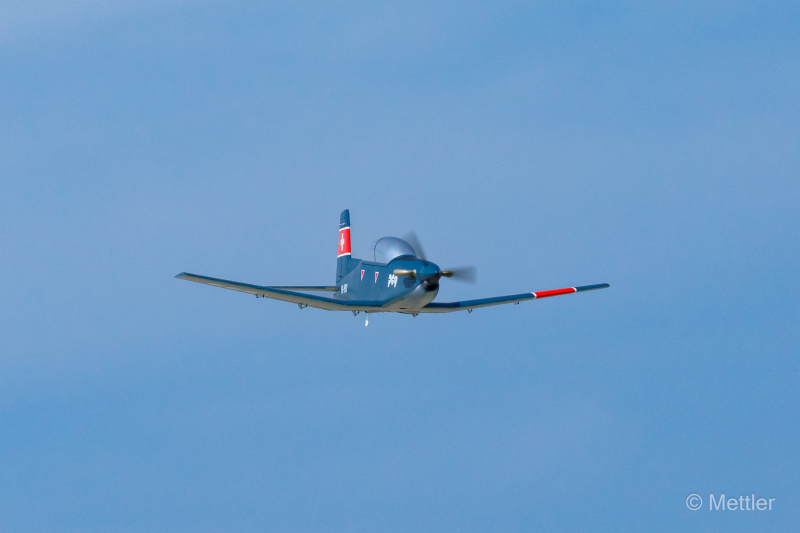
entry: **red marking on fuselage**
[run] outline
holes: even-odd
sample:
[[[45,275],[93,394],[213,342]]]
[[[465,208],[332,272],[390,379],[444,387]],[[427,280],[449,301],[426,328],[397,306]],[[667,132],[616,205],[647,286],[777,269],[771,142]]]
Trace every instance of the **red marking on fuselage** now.
[[[365,270],[361,270],[361,279],[362,281],[364,276]]]
[[[575,288],[565,288],[561,289],[551,290],[535,292],[534,291],[534,295],[537,299],[542,298],[560,295],[566,294],[573,293],[577,292]]]
[[[377,272],[375,272],[375,281],[376,283],[379,275],[379,273]]]
[[[351,255],[350,232],[350,227],[346,227],[339,230],[338,252],[337,257],[340,257],[346,255]]]

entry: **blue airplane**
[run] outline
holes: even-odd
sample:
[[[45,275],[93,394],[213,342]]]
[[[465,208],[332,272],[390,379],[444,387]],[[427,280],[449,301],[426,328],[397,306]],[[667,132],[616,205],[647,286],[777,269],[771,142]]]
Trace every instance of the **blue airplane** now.
[[[607,288],[609,284],[598,284],[455,302],[434,302],[442,276],[474,283],[476,276],[474,267],[445,270],[427,260],[421,245],[413,232],[404,239],[385,237],[372,244],[368,259],[356,259],[351,256],[349,209],[341,212],[338,243],[336,286],[260,286],[187,273],[178,274],[177,278],[293,303],[298,304],[301,309],[309,306],[330,311],[351,311],[355,316],[360,312],[367,313],[366,326],[369,322],[369,313],[390,312],[409,314],[415,317],[420,313],[443,313],[466,310],[470,313],[477,308],[544,298],[554,296]],[[310,294],[304,292],[332,292],[332,298]]]

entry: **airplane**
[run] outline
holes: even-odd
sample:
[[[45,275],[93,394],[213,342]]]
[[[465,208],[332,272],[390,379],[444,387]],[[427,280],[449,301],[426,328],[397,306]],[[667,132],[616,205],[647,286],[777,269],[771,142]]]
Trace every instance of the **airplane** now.
[[[434,302],[441,278],[450,278],[474,283],[476,276],[474,267],[445,270],[427,259],[419,241],[413,232],[404,238],[385,237],[373,243],[367,259],[352,258],[350,234],[351,230],[349,210],[341,212],[338,239],[336,284],[331,286],[260,286],[182,272],[176,278],[243,292],[260,297],[295,303],[301,308],[310,307],[334,311],[351,311],[355,315],[362,311],[368,315],[365,326],[369,326],[369,313],[394,312],[416,316],[421,313],[446,313],[460,311],[471,313],[474,309],[510,303],[518,304],[523,301],[608,288],[609,284],[605,283],[454,302]],[[332,292],[331,298],[304,292]]]

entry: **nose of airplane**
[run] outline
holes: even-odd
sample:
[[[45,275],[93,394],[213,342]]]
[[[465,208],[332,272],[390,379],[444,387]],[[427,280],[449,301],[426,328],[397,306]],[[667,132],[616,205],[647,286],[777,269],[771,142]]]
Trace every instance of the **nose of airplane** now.
[[[422,267],[418,269],[417,274],[418,280],[425,282],[433,283],[437,282],[440,278],[442,273],[440,269],[436,264],[429,262],[425,262]]]

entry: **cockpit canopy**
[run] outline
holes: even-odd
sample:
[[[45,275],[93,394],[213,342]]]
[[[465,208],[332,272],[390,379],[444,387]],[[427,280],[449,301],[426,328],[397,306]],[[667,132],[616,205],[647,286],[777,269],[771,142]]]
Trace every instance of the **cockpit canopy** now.
[[[406,256],[416,257],[416,251],[405,241],[395,237],[383,237],[371,245],[366,257],[364,259],[367,261],[372,261],[385,264],[390,262],[397,257]]]

